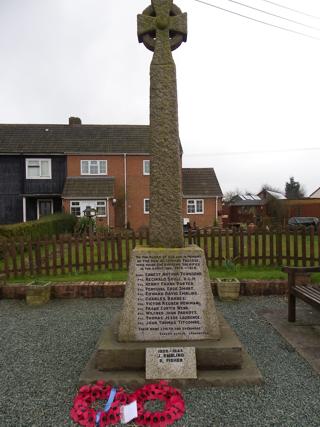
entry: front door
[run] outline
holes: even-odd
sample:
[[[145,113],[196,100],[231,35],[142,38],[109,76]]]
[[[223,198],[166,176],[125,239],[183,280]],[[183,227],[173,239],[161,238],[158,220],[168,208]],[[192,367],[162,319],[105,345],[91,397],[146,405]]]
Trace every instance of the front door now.
[[[43,216],[48,215],[53,213],[53,201],[49,199],[44,199],[42,200],[38,200],[38,219]]]

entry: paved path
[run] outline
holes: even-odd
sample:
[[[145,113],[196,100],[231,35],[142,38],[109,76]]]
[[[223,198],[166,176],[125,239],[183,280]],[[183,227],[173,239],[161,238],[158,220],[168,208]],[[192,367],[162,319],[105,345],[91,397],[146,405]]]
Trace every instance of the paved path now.
[[[69,418],[69,409],[76,391],[76,384],[81,371],[92,351],[101,330],[106,322],[110,322],[113,315],[121,307],[122,299],[80,299],[76,300],[55,300],[40,308],[30,308],[22,301],[0,300],[0,427],[11,427],[73,426]],[[187,410],[183,419],[174,426],[198,427],[203,426],[249,427],[270,426],[297,426],[320,427],[320,407],[319,402],[320,378],[305,361],[278,333],[266,320],[263,315],[266,311],[284,308],[286,303],[282,297],[242,297],[239,303],[216,303],[235,330],[260,369],[265,379],[265,384],[261,386],[230,388],[193,389],[184,392]]]

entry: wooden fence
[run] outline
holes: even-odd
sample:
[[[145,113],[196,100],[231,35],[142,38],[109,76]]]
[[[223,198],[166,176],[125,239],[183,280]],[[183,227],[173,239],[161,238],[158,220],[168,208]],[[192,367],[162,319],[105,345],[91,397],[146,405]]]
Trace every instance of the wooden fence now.
[[[138,244],[148,244],[148,234],[137,233],[116,234],[88,235],[81,237],[66,235],[55,238],[27,241],[22,239],[16,240],[8,240],[0,249],[2,256],[0,260],[0,272],[5,273],[6,277],[53,275],[72,273],[83,273],[97,271],[111,271],[128,269],[131,250]],[[204,250],[208,266],[213,267],[232,263],[251,266],[279,266],[283,265],[304,266],[320,265],[320,228],[316,233],[312,228],[308,230],[264,230],[250,231],[219,229],[190,231],[189,235],[185,237],[186,244],[197,244]]]

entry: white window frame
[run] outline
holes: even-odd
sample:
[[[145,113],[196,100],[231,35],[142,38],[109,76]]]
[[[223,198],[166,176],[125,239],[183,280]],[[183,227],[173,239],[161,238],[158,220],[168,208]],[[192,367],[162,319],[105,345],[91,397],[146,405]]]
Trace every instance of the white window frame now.
[[[80,165],[80,169],[81,175],[107,175],[108,173],[108,163],[106,159],[87,159],[89,160],[83,159],[85,160],[81,160]],[[90,170],[91,162],[97,162],[98,164],[98,173],[90,173]],[[83,164],[84,162],[88,162],[88,172],[83,172]],[[101,172],[100,163],[101,162],[105,162],[105,172]]]
[[[187,214],[189,215],[200,214],[204,214],[204,199],[187,199]],[[197,210],[197,202],[201,202],[202,206],[202,210],[200,211]],[[193,212],[189,211],[189,206],[192,206],[190,205],[194,206],[195,211]]]
[[[77,217],[81,217],[81,205],[80,201],[74,200],[70,200],[70,214],[73,214],[72,209],[74,206],[75,208],[79,207],[80,211],[80,215],[74,215]],[[73,203],[77,203],[80,205],[74,205],[73,207]]]
[[[96,206],[95,208],[97,212],[98,209],[98,203],[102,203],[104,204],[99,206],[100,207],[104,207],[105,211],[105,214],[103,215],[98,215],[98,214],[95,216],[100,217],[106,217],[107,215],[107,205],[106,200],[97,200],[96,202],[95,200]]]
[[[27,158],[26,161],[25,166],[26,164],[26,179],[52,179],[52,175],[51,158]],[[29,163],[31,162],[39,162],[40,174],[40,176],[30,176],[28,172],[29,172]],[[48,162],[48,169],[49,175],[47,176],[41,176],[41,162],[42,162],[44,161]]]
[[[37,199],[37,219],[41,218],[40,217],[40,211],[39,202],[43,201],[46,202],[51,202],[51,214],[53,214],[53,199]]]
[[[148,159],[144,160],[143,161],[143,175],[150,175],[150,160],[146,160]],[[146,167],[147,163],[149,165],[148,170],[149,168],[149,171],[145,170],[147,169],[147,165]]]
[[[144,198],[144,202],[143,206],[144,210],[144,214],[149,214],[150,212],[150,199],[148,198]],[[146,204],[147,200],[149,203],[149,210],[146,210]]]
[[[100,199],[96,200],[70,200],[70,212],[72,215],[72,207],[79,207],[80,209],[80,215],[74,215],[78,217],[82,217],[84,216],[83,211],[85,210],[86,206],[89,206],[97,210],[98,204],[99,203],[103,203],[103,205],[98,206],[100,207],[104,207],[105,209],[105,214],[103,215],[97,215],[95,216],[99,218],[103,217],[107,217],[107,209],[108,209],[107,205],[107,201],[103,199]],[[77,203],[80,205],[76,206],[73,206],[73,203]]]

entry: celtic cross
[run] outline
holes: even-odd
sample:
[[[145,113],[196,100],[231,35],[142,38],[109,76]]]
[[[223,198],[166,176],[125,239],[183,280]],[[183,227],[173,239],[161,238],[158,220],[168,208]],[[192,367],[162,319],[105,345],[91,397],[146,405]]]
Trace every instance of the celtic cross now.
[[[172,0],[152,0],[152,5],[146,8],[143,12],[143,14],[138,15],[138,40],[143,43],[149,50],[154,51],[153,63],[159,63],[159,64],[172,59],[171,51],[179,47],[183,41],[186,41],[187,37],[187,13],[182,14],[180,9],[175,5],[174,5]]]
[[[179,248],[184,246],[182,217],[181,149],[180,145],[178,123],[178,113],[176,71],[171,51],[177,48],[187,38],[187,13],[182,14],[179,8],[170,0],[151,0],[152,4],[144,10],[142,14],[138,15],[138,39],[150,50],[154,52],[150,68],[150,151],[151,157],[150,180],[150,212],[149,216],[150,246],[154,247]]]

